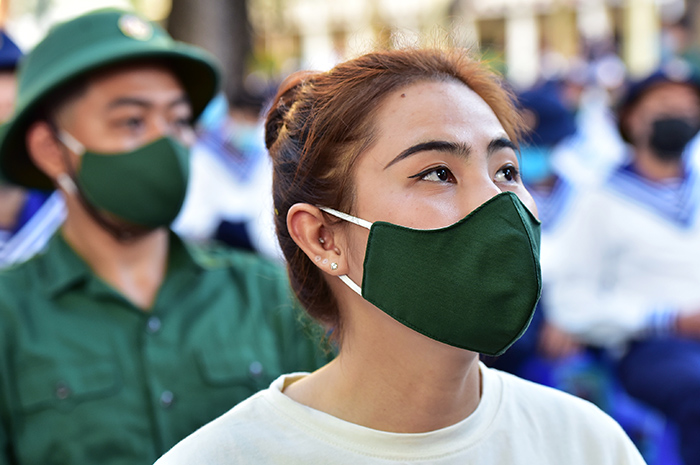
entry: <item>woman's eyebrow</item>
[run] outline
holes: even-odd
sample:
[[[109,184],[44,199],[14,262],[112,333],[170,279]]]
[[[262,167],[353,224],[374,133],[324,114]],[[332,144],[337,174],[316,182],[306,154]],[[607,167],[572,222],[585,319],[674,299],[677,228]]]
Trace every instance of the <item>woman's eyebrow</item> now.
[[[511,141],[504,137],[500,137],[502,138],[495,139],[490,142],[487,148],[487,155],[490,155],[495,152],[501,149],[505,148],[509,148],[514,151],[518,151],[516,145]]]
[[[404,150],[386,165],[384,169],[388,168],[394,164],[414,154],[426,151],[436,151],[453,153],[468,159],[472,149],[470,145],[463,143],[438,140],[420,143],[412,146]],[[495,152],[504,148],[509,148],[517,152],[515,144],[505,137],[501,137],[491,141],[487,148],[487,156],[491,156]]]
[[[461,156],[465,158],[469,157],[472,148],[467,144],[459,142],[453,142],[438,140],[420,143],[412,146],[404,150],[386,165],[384,169],[388,168],[394,164],[408,157],[417,153],[428,151],[450,152]]]

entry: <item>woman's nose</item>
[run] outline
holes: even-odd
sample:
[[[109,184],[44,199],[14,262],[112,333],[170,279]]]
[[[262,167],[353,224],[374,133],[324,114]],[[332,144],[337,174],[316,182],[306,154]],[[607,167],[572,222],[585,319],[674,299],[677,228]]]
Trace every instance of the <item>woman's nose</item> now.
[[[465,197],[466,207],[469,213],[484,203],[502,192],[501,188],[493,182],[493,180],[488,176],[484,177],[481,177],[478,182],[471,186],[467,186],[467,193]]]

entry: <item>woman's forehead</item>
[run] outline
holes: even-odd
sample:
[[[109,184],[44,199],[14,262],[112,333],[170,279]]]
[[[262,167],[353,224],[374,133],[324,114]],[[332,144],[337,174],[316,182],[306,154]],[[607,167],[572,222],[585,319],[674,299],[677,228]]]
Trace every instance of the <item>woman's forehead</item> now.
[[[389,143],[411,143],[422,139],[445,138],[459,142],[470,143],[474,138],[502,136],[504,129],[491,107],[475,92],[463,83],[450,80],[448,81],[427,81],[411,84],[391,92],[378,108],[374,120],[375,129],[378,142],[382,140]]]

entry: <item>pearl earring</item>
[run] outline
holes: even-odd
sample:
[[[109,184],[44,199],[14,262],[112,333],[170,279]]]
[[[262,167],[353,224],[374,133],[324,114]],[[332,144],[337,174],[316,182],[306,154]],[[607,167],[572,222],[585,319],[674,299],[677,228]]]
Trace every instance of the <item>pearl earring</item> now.
[[[325,244],[325,240],[321,237],[319,237],[318,240],[320,244]]]

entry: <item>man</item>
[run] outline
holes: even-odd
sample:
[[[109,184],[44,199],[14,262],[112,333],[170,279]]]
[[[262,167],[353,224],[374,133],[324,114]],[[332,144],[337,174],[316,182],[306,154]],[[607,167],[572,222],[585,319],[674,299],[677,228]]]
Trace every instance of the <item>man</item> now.
[[[700,188],[695,167],[683,157],[685,145],[700,129],[700,83],[684,62],[672,62],[648,77],[630,86],[618,109],[620,134],[630,145],[629,161],[616,169],[601,187],[584,196],[563,227],[557,263],[545,298],[550,318],[554,324],[591,344],[609,348],[617,354],[620,380],[629,393],[661,411],[678,426],[681,456],[686,464],[700,464],[700,396],[700,267],[697,260],[700,255]]]
[[[63,220],[65,213],[64,204],[59,194],[40,190],[27,190],[20,187],[8,184],[0,178],[0,268],[16,263],[32,256],[44,246],[49,238]],[[12,115],[17,88],[15,72],[22,53],[6,32],[0,31],[0,122],[4,122]]]
[[[193,139],[191,124],[218,89],[218,72],[209,56],[197,48],[174,42],[163,30],[132,14],[114,10],[100,10],[55,27],[27,57],[19,71],[18,105],[14,115],[3,129],[0,141],[0,169],[8,180],[27,187],[46,188],[58,185],[66,201],[67,217],[61,231],[52,238],[45,253],[0,274],[0,464],[150,464],[182,438],[289,370],[311,370],[320,364],[314,343],[306,338],[293,311],[286,279],[276,266],[248,254],[190,249],[168,230],[184,199],[188,176],[188,151],[185,145]]]

